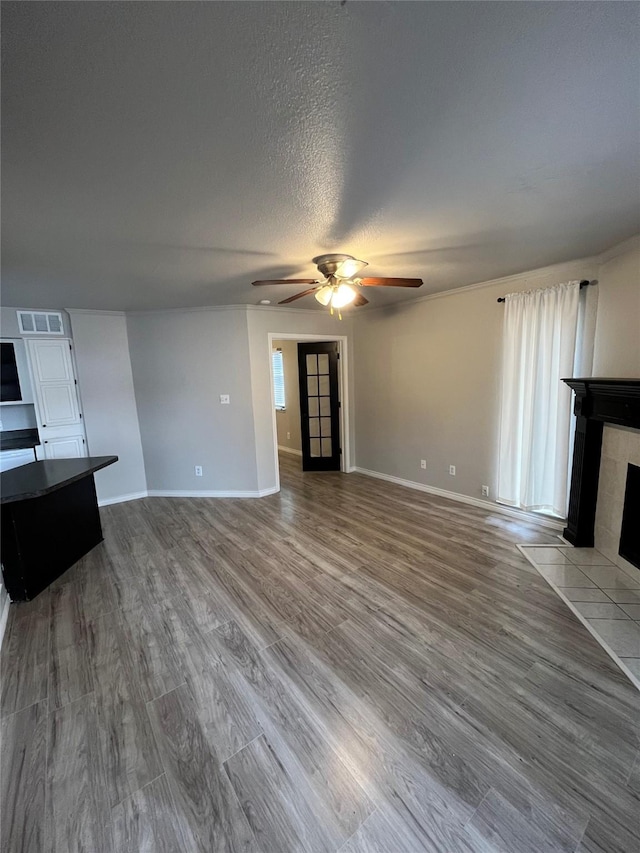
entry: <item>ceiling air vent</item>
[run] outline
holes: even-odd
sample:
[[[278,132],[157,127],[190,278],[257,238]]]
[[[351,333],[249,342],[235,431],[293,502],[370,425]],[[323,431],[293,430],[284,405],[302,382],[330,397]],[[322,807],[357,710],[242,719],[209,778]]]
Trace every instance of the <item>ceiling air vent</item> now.
[[[32,334],[63,335],[64,331],[62,319],[62,314],[59,312],[35,311],[26,311],[18,310],[17,314],[20,331],[24,334]]]

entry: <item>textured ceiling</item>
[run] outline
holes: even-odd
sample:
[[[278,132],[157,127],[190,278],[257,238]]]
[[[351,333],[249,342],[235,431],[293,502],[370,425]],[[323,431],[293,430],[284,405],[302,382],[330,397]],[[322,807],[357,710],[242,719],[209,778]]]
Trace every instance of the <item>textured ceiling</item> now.
[[[640,77],[637,3],[349,2],[2,3],[3,302],[28,307],[85,307],[118,309],[248,303],[290,296],[297,288],[251,289],[251,279],[314,275],[310,259],[322,251],[345,251],[370,261],[369,275],[422,276],[426,284],[420,291],[374,289],[371,304],[409,298],[596,253],[640,230]],[[295,304],[314,307],[312,297]]]

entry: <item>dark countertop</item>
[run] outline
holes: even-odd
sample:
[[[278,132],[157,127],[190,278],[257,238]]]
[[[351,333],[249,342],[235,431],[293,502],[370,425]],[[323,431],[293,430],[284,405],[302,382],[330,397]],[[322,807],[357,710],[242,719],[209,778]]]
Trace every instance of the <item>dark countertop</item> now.
[[[37,428],[30,428],[26,429],[0,431],[0,451],[9,450],[26,449],[33,448],[41,443]]]
[[[4,504],[42,496],[66,486],[118,461],[118,456],[101,456],[72,459],[53,459],[34,462],[0,473],[0,503]]]

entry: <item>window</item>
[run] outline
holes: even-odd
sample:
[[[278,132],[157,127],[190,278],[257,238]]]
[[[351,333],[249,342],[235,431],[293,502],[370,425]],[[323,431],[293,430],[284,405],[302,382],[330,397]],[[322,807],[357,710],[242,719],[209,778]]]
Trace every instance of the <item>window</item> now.
[[[272,352],[272,368],[274,388],[274,397],[276,410],[285,410],[285,395],[284,372],[282,351],[279,349]]]
[[[571,391],[561,380],[575,374],[580,295],[579,280],[542,289],[508,294],[505,298],[500,446],[497,501],[529,511],[539,511],[565,518],[567,507],[572,416]]]

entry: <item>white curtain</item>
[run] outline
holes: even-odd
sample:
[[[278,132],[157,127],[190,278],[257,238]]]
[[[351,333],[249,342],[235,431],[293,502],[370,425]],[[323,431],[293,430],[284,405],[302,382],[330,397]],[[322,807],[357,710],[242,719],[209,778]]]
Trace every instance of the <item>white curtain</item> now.
[[[573,376],[576,345],[580,296],[579,282],[575,281],[539,290],[506,295],[503,337],[503,360],[499,455],[498,502],[524,509],[550,512],[562,517],[566,516],[571,425],[571,390],[561,379]]]

